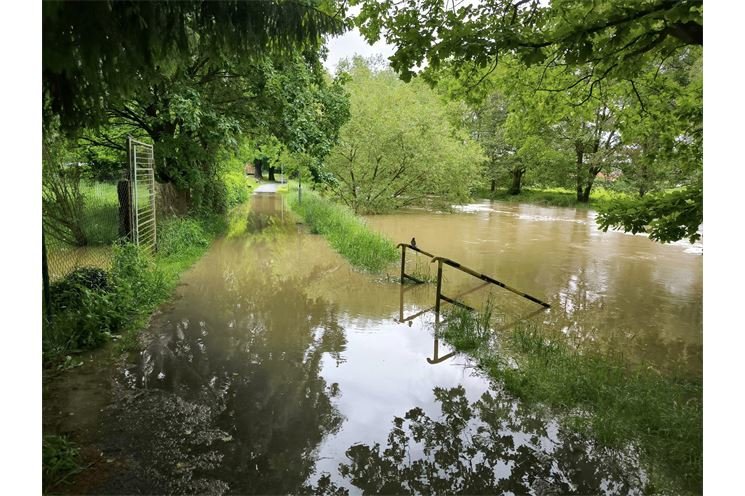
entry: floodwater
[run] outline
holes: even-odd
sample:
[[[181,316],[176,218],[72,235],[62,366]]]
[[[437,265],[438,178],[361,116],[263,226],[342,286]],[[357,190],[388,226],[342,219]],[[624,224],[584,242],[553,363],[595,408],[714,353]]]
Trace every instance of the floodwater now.
[[[400,291],[395,263],[390,276],[374,277],[354,270],[320,238],[294,223],[274,194],[254,196],[246,235],[221,240],[184,276],[173,301],[151,320],[141,348],[119,371],[115,382],[120,402],[106,411],[102,450],[122,470],[91,490],[98,493],[205,493],[216,494],[356,493],[640,494],[647,478],[632,447],[616,451],[603,448],[563,427],[560,420],[515,400],[482,375],[469,360],[433,338],[433,313],[407,318],[434,305],[433,284]],[[693,372],[700,366],[701,328],[701,255],[686,252],[686,246],[660,246],[640,237],[598,232],[588,212],[482,203],[458,214],[409,213],[368,219],[372,226],[400,242],[416,236],[418,247],[450,258],[551,303],[553,308],[530,318],[600,344],[626,336],[632,357],[662,367],[672,362],[690,361]],[[503,291],[492,295],[511,317],[534,311],[536,306]],[[478,285],[447,268],[443,292],[452,296]],[[409,257],[408,270],[422,274],[429,266],[424,258]],[[485,295],[468,294],[468,302],[477,307]]]

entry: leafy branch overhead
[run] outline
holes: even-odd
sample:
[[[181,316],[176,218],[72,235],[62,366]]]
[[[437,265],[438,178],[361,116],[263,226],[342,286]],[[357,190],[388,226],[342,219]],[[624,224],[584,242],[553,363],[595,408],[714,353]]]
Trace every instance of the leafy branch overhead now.
[[[574,66],[588,64],[595,66],[595,77],[617,76],[626,77],[639,72],[648,54],[669,52],[682,46],[703,44],[703,0],[619,0],[605,1],[555,0],[549,4],[535,0],[485,0],[474,5],[463,2],[435,0],[352,0],[352,5],[360,4],[362,8],[356,22],[366,39],[371,43],[383,37],[398,48],[390,59],[392,67],[408,81],[420,67],[428,66],[436,70],[444,61],[454,61],[484,68],[489,67],[502,56],[511,53],[527,64],[543,63],[552,59]]]

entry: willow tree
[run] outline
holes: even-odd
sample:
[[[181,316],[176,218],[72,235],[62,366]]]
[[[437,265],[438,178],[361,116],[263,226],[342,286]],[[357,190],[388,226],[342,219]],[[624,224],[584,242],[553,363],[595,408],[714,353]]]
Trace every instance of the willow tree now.
[[[549,3],[536,0],[485,0],[477,3],[412,0],[404,2],[393,0],[353,0],[352,4],[362,4],[362,9],[355,21],[370,43],[383,37],[397,48],[390,58],[391,66],[406,80],[410,80],[420,67],[426,66],[425,74],[435,72],[444,64],[454,64],[468,87],[475,88],[495,70],[505,55],[513,55],[526,64],[547,67],[558,64],[577,71],[574,79],[563,89],[572,90],[583,84],[586,90],[575,103],[585,103],[604,81],[625,83],[640,103],[644,101],[640,81],[651,65],[662,69],[670,58],[688,49],[697,49],[703,45],[703,0],[653,0],[590,2],[579,0],[555,0]],[[658,194],[655,198],[616,206],[600,215],[601,224],[606,228],[614,226],[633,232],[648,231],[655,240],[670,241],[684,237],[697,238],[696,228],[703,220],[702,183],[697,179],[673,195]],[[700,95],[692,107],[693,126],[678,129],[678,139],[683,142],[699,140],[689,128],[700,128],[702,120],[695,107],[702,108]],[[692,159],[701,164],[701,154]]]
[[[375,68],[373,64],[360,58],[356,58],[341,70],[348,70],[351,78],[347,85],[351,97],[351,120],[342,127],[338,144],[333,148],[326,164],[333,177],[331,187],[338,198],[357,212],[381,212],[405,206],[432,204],[444,206],[467,199],[472,182],[476,180],[478,168],[484,158],[481,148],[464,132],[451,125],[445,104],[438,95],[422,82],[402,83],[390,69]]]

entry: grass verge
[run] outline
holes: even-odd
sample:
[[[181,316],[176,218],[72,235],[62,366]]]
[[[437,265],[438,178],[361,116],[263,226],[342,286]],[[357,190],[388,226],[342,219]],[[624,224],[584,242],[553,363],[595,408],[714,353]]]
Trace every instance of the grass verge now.
[[[312,233],[323,235],[334,249],[347,259],[355,267],[376,273],[381,271],[389,264],[397,260],[398,256],[395,245],[386,237],[371,230],[361,218],[356,216],[351,210],[328,199],[322,197],[313,191],[303,190],[302,197],[302,202],[298,202],[297,195],[291,193],[288,198],[291,209],[301,216],[310,227]]]
[[[228,217],[217,215],[169,218],[159,224],[158,252],[152,254],[129,243],[115,245],[112,249],[111,269],[107,271],[90,267],[80,268],[53,284],[50,290],[52,305],[52,318],[43,327],[42,348],[45,367],[65,368],[71,354],[98,347],[117,334],[121,349],[131,349],[136,346],[138,333],[154,310],[170,296],[182,273],[204,254],[213,240],[226,231],[233,216],[243,216],[246,210],[239,204]]]
[[[588,203],[578,202],[576,198],[576,192],[565,188],[550,188],[536,189],[524,188],[519,195],[511,195],[505,190],[499,190],[492,192],[485,189],[477,190],[474,194],[475,198],[489,199],[514,203],[529,203],[538,205],[596,209],[609,205],[612,200],[620,198],[628,198],[630,195],[605,189],[601,187],[592,189],[590,200]]]
[[[488,375],[504,384],[505,388],[517,397],[529,403],[546,405],[565,419],[570,426],[591,436],[605,447],[621,447],[633,442],[639,446],[650,477],[647,493],[667,492],[697,494],[702,493],[703,469],[703,387],[701,379],[673,373],[664,375],[650,368],[629,365],[617,352],[578,349],[570,345],[562,333],[549,334],[533,326],[522,324],[495,337],[489,328],[490,312],[488,304],[487,310],[477,314],[456,307],[448,314],[442,337],[458,350],[474,356]]]

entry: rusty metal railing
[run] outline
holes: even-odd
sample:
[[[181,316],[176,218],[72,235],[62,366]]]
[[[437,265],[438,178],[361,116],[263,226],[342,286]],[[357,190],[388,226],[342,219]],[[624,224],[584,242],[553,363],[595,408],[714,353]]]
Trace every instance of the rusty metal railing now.
[[[438,262],[437,288],[437,292],[435,308],[435,313],[439,315],[440,307],[440,301],[443,300],[449,303],[471,309],[472,308],[452,298],[450,298],[442,294],[442,266],[445,264],[482,280],[489,284],[496,285],[516,294],[533,302],[541,305],[545,308],[551,308],[549,304],[535,297],[511,287],[502,282],[495,279],[485,274],[480,273],[459,263],[445,257],[433,257],[431,263]]]
[[[409,244],[405,243],[400,243],[396,246],[401,248],[402,255],[401,256],[401,263],[400,280],[401,284],[404,284],[406,278],[412,281],[417,284],[423,284],[423,281],[411,275],[405,273],[405,269],[406,251],[407,248],[412,250],[423,254],[431,258],[435,258],[435,255],[434,255]]]

